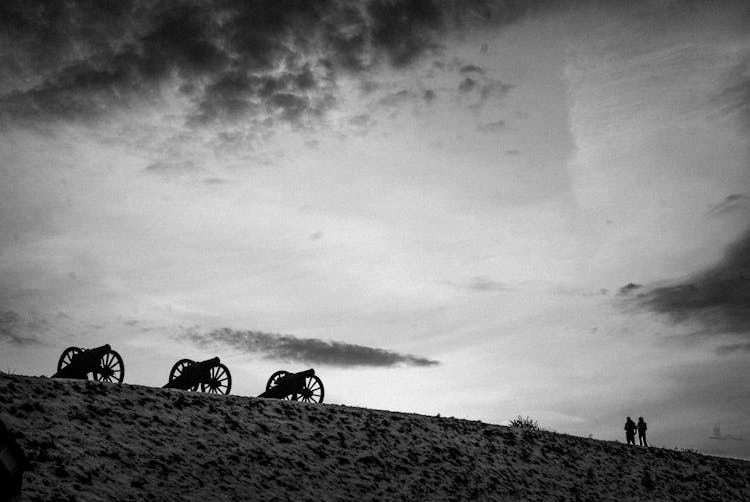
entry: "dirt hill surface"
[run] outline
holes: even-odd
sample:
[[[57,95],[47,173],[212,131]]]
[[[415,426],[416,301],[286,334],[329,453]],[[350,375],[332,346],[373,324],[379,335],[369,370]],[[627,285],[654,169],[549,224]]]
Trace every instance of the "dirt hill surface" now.
[[[750,462],[655,448],[649,449],[546,432],[537,432],[462,420],[347,407],[196,393],[132,386],[0,374],[0,417],[12,431],[31,461],[33,470],[24,474],[22,501],[96,501],[363,500],[750,500]]]

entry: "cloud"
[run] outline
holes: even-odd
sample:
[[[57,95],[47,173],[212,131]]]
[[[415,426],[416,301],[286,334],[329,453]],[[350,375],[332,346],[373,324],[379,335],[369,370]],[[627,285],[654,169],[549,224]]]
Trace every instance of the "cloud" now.
[[[438,366],[438,361],[407,354],[402,354],[382,349],[333,341],[308,338],[299,338],[289,335],[278,335],[252,331],[241,331],[224,328],[204,333],[199,332],[195,329],[187,329],[182,337],[202,347],[212,346],[218,344],[250,354],[260,354],[269,359],[278,359],[286,361],[346,367],[361,366],[391,367],[396,365],[421,366]]]
[[[738,65],[728,80],[726,86],[714,97],[714,104],[718,105],[720,112],[726,115],[737,115],[746,128],[750,128],[750,58]]]
[[[460,68],[459,73],[463,74],[470,73],[484,74],[484,70],[480,67],[476,65],[470,64],[464,66]]]
[[[175,162],[161,161],[152,163],[144,168],[145,172],[168,177],[173,176],[177,176],[190,175],[204,173],[205,170],[191,161]]]
[[[738,352],[745,353],[750,353],[750,342],[746,342],[744,343],[740,343],[724,345],[720,346],[716,349],[716,353],[720,355],[726,355]]]
[[[500,80],[486,76],[483,73],[471,72],[472,76],[465,76],[457,86],[459,99],[469,107],[476,110],[482,108],[491,98],[500,99],[504,97],[513,89],[513,85],[505,83]]]
[[[34,335],[40,331],[46,331],[49,327],[46,322],[35,319],[25,319],[15,311],[2,311],[0,314],[0,343],[5,342],[13,345],[24,346],[39,345],[43,343]]]
[[[461,94],[470,92],[477,87],[476,81],[471,78],[467,77],[459,84],[458,89]]]
[[[95,2],[60,2],[55,4],[3,1],[0,29],[17,43],[5,46],[0,61],[4,71],[19,78],[4,77],[0,84],[0,112],[16,121],[65,120],[93,120],[144,99],[160,99],[163,83],[176,79],[181,82],[180,91],[193,100],[196,109],[190,116],[192,125],[262,113],[295,123],[307,113],[314,115],[325,110],[331,99],[335,72],[362,72],[386,60],[399,67],[407,66],[431,46],[442,17],[440,5],[427,0],[358,4],[330,1],[315,2],[262,0],[253,2],[231,0],[217,3],[157,2],[126,1],[102,5]]]
[[[491,133],[496,132],[500,132],[505,130],[507,126],[505,120],[496,121],[484,124],[479,124],[477,127],[478,131]]]
[[[197,127],[217,121],[251,118],[263,125],[268,118],[298,125],[317,120],[336,102],[337,77],[354,74],[365,80],[374,68],[387,65],[402,71],[426,55],[439,53],[448,30],[465,30],[478,23],[505,25],[545,6],[550,2],[471,2],[461,5],[433,0],[372,0],[368,2],[277,0],[202,2],[151,2],[136,0],[117,2],[53,2],[9,0],[0,5],[0,33],[13,42],[0,48],[0,118],[15,124],[32,125],[57,120],[91,121],[138,104],[152,104],[164,98],[164,92],[177,92],[191,103],[186,124]],[[466,64],[460,72],[476,78],[476,91],[482,103],[490,94],[508,92],[507,84],[486,81],[480,67]]]
[[[746,209],[750,209],[750,194],[731,194],[725,198],[722,202],[713,206],[708,212],[708,216],[720,216],[742,210]]]
[[[627,295],[634,291],[643,287],[641,284],[636,284],[631,282],[624,286],[619,289],[619,294],[622,295]]]
[[[324,76],[314,74],[308,64],[301,68],[276,75],[254,75],[244,71],[232,70],[218,75],[215,81],[204,88],[201,96],[197,100],[197,109],[191,118],[191,124],[198,125],[218,121],[225,122],[254,117],[258,123],[269,125],[269,121],[278,120],[298,124],[306,117],[320,117],[334,101],[329,91],[330,83]]]
[[[750,231],[747,231],[741,238],[727,249],[722,259],[714,266],[694,276],[671,285],[654,288],[639,295],[636,300],[640,306],[668,316],[675,324],[691,320],[699,322],[704,328],[706,334],[726,333],[739,335],[750,338]],[[723,349],[724,353],[739,350],[743,345]]]
[[[372,21],[372,42],[375,47],[386,54],[390,63],[395,67],[404,67],[413,62],[426,51],[437,48],[436,35],[444,23],[444,13],[441,9],[439,2],[434,2],[430,0],[415,0],[396,2],[386,0],[372,1],[368,6],[368,13]]]
[[[490,291],[506,291],[510,289],[509,286],[503,283],[489,279],[485,277],[479,276],[475,276],[469,281],[468,288],[475,291],[485,292]]]

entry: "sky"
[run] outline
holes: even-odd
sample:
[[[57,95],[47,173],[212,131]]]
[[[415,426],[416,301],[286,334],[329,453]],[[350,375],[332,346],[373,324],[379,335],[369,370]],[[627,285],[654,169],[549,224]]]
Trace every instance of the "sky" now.
[[[750,459],[750,114],[750,5],[742,1],[429,1],[116,1],[18,2],[0,4],[0,371],[50,376],[64,348],[110,345],[124,357],[126,383],[162,386],[176,360],[220,357],[233,374],[233,394],[258,396],[273,371],[315,369],[325,385],[326,402],[503,423],[520,413],[557,432],[623,441],[625,416],[647,419],[651,444]]]

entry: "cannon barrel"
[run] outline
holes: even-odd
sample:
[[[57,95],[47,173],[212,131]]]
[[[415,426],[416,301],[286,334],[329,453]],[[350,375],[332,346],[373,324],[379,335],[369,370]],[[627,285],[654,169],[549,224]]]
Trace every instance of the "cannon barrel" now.
[[[315,375],[315,372],[312,368],[301,372],[295,373],[294,376],[301,379],[313,376]]]
[[[91,359],[98,360],[102,356],[107,353],[111,351],[111,348],[109,344],[105,344],[105,345],[87,350],[77,356],[78,357],[90,357]]]
[[[199,363],[197,364],[206,365],[210,368],[212,368],[219,365],[221,362],[219,357],[215,357],[213,358]]]
[[[207,371],[221,364],[220,357],[214,357],[214,358],[198,362],[196,362],[185,369],[185,373],[191,372],[196,373],[200,371]]]

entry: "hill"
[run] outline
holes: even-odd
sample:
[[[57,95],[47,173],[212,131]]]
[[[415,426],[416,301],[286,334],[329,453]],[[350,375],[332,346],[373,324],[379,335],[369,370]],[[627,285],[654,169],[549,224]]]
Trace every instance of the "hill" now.
[[[33,471],[25,473],[22,501],[103,501],[340,500],[750,500],[750,462],[656,448],[644,448],[541,431],[530,431],[470,421],[323,404],[310,404],[235,396],[224,396],[145,387],[0,374],[0,418],[16,433],[17,441],[32,462]]]

